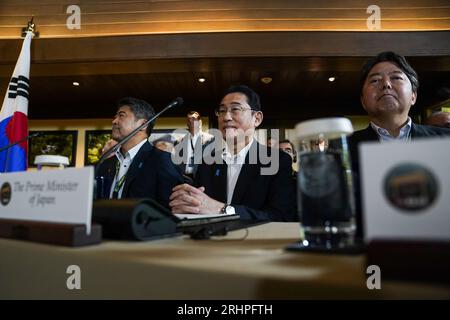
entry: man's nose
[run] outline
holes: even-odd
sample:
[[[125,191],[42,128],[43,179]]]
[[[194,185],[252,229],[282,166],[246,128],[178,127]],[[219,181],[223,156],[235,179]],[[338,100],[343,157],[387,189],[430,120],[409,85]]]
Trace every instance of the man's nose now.
[[[225,115],[224,113],[223,120],[226,121],[230,121],[232,120],[231,109],[227,109]]]
[[[392,89],[392,85],[389,78],[388,77],[384,77],[386,78],[383,78],[382,87],[383,91],[385,89]]]

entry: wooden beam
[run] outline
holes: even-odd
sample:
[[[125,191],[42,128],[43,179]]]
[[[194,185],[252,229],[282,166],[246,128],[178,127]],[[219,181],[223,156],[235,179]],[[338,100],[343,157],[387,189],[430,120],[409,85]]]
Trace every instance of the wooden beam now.
[[[437,31],[435,32],[284,32],[220,33],[156,35],[57,39],[35,39],[32,43],[32,63],[86,62],[158,59],[201,58],[214,57],[218,58],[235,57],[361,57],[372,56],[382,51],[392,50],[407,56],[450,56],[450,31]],[[10,64],[16,61],[22,40],[0,40],[0,58],[1,64]]]

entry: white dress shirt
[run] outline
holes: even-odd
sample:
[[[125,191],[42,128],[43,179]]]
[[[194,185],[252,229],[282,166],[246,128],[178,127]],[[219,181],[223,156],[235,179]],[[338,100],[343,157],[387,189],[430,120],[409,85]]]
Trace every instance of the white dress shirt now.
[[[391,136],[389,132],[385,129],[378,126],[372,122],[370,122],[371,127],[374,129],[378,136],[380,142],[385,142],[398,140],[409,141],[410,139],[410,133],[412,125],[412,121],[410,117],[408,117],[408,120],[406,124],[401,128],[398,136],[396,137]]]
[[[229,151],[227,145],[222,155],[223,159],[227,165],[227,204],[230,204],[232,200],[236,184],[243,164],[244,164],[247,153],[250,148],[254,142],[254,138],[253,137],[249,144],[242,149],[238,154],[232,155]]]
[[[198,132],[193,136],[189,133],[186,137],[188,146],[187,147],[187,160],[185,169],[185,173],[188,174],[192,174],[194,170],[193,163],[194,149],[197,142],[200,136],[200,132]]]
[[[112,198],[114,189],[119,180],[126,174],[134,158],[144,143],[149,140],[145,139],[133,147],[124,155],[120,152],[120,149],[116,151],[115,156],[117,157],[119,164],[119,171],[115,176],[111,186],[110,194],[110,198]],[[125,182],[124,182],[118,192],[118,199],[122,198],[121,197]]]

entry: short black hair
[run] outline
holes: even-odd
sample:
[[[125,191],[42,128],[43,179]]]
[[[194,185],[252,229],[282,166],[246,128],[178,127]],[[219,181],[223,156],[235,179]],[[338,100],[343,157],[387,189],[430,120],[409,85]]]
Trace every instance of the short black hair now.
[[[155,112],[152,106],[147,102],[141,99],[130,97],[126,97],[121,99],[116,103],[117,109],[119,109],[125,105],[129,107],[131,111],[134,115],[136,119],[143,119],[147,120],[154,116]],[[154,125],[154,121],[148,125],[146,129],[148,136],[150,136]]]
[[[200,119],[201,119],[201,116],[199,112],[197,111],[190,111],[187,113],[187,117],[191,116],[195,116],[195,118]]]
[[[253,111],[262,111],[261,107],[260,98],[258,94],[252,89],[249,87],[245,85],[234,85],[232,86],[231,86],[225,91],[223,96],[225,96],[231,93],[239,93],[244,94],[247,98],[247,102]]]
[[[279,144],[285,143],[289,143],[294,151],[295,151],[295,148],[293,144],[290,140],[286,139],[279,141]]]
[[[284,140],[279,141],[279,147],[282,143],[286,143],[290,144],[291,147],[293,152],[293,162],[295,163],[297,160],[297,155],[295,147],[293,143],[288,139],[284,139]]]
[[[361,72],[360,84],[361,86],[361,92],[367,77],[371,69],[377,64],[381,62],[392,62],[406,74],[411,83],[413,92],[417,92],[419,85],[419,81],[418,76],[416,72],[407,61],[404,57],[394,52],[390,51],[386,51],[380,53],[376,56],[368,60],[364,65]]]

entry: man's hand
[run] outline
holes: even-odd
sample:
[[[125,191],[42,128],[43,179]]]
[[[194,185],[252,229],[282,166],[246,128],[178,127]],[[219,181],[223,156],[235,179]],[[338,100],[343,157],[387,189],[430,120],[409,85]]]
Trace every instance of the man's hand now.
[[[196,188],[188,184],[183,184],[175,187],[171,190],[173,191],[170,197],[169,207],[170,206],[173,213],[183,213],[206,214],[211,214],[220,213],[220,211],[223,207],[224,203],[215,200],[211,198],[204,193],[205,187]]]

